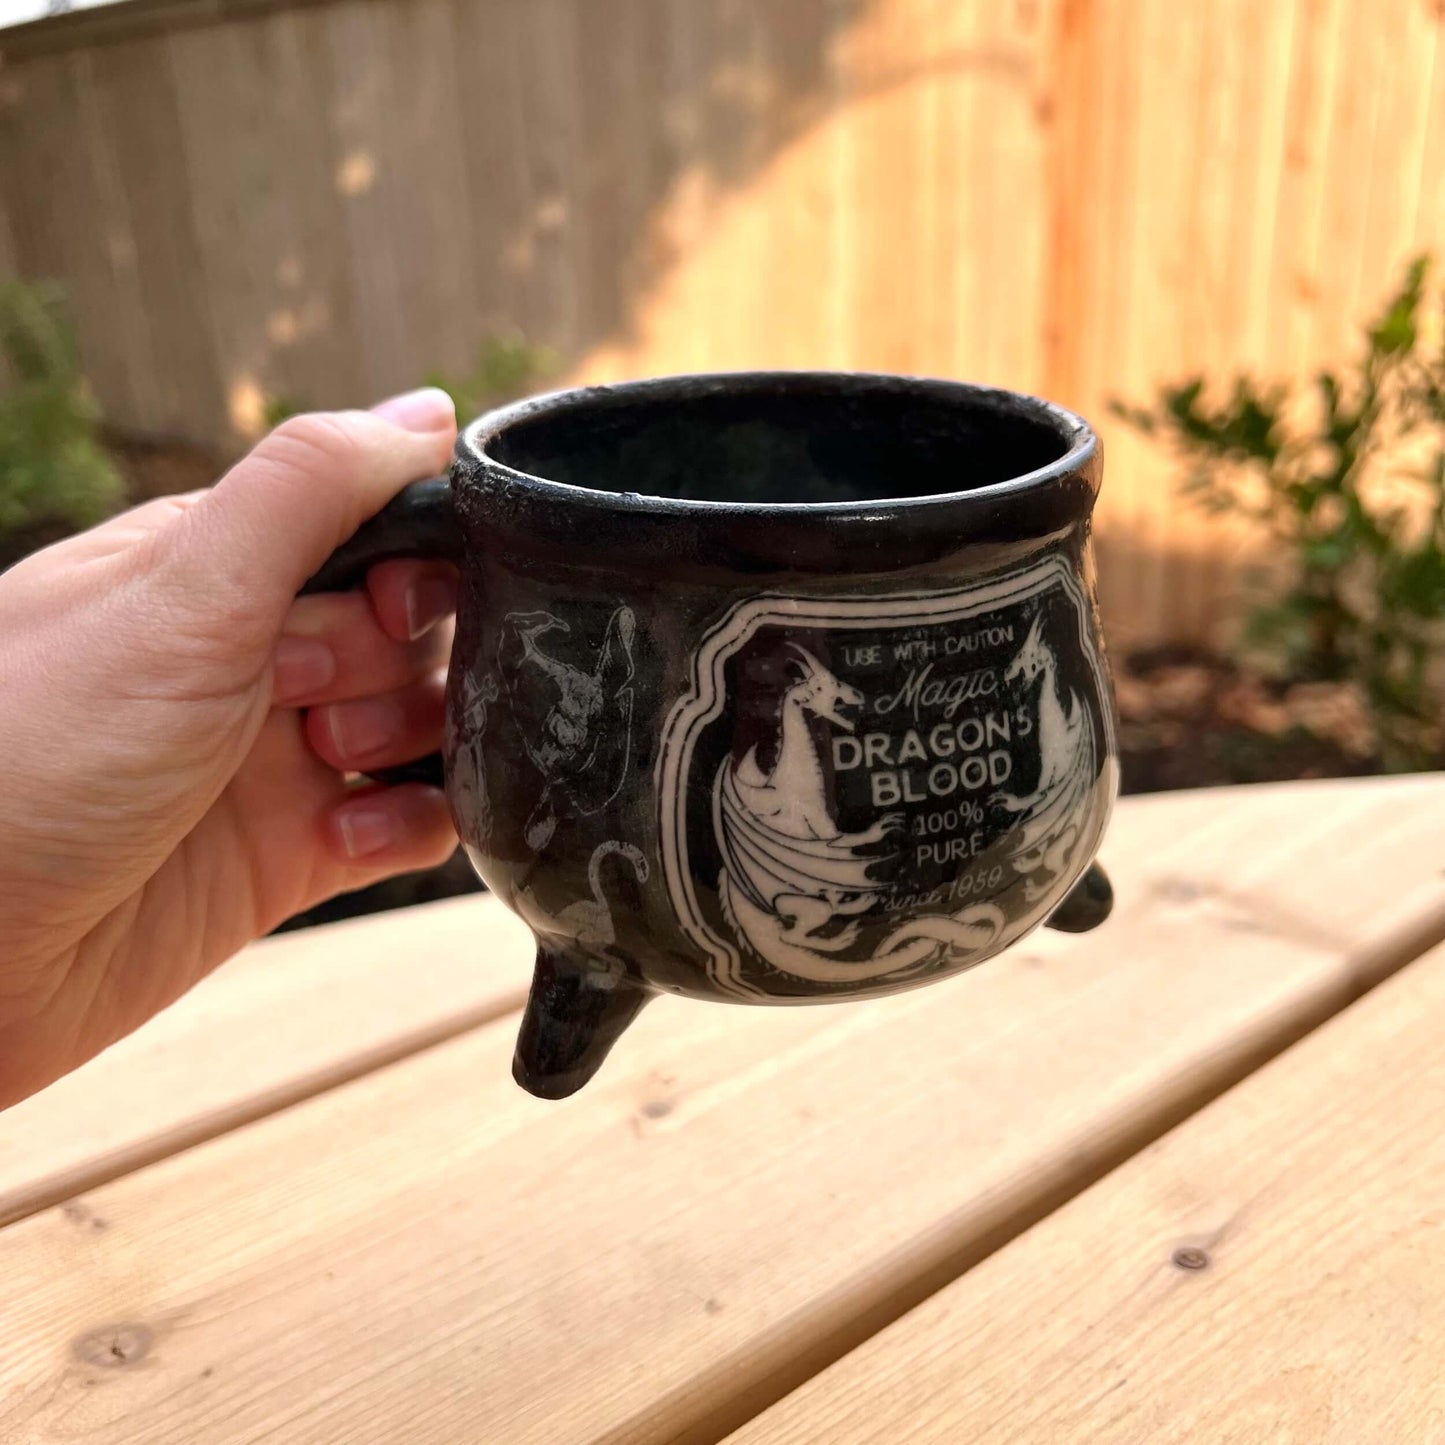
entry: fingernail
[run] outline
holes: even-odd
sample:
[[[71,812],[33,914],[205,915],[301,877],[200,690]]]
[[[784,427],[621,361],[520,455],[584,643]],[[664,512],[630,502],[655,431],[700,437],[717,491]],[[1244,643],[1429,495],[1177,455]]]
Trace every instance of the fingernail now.
[[[455,409],[449,394],[435,387],[424,387],[388,399],[372,408],[373,413],[409,431],[420,433],[431,433],[455,426]]]
[[[341,757],[348,760],[364,760],[374,755],[400,736],[403,720],[402,708],[393,698],[373,697],[331,705],[328,710],[327,723],[334,746]]]
[[[438,578],[422,578],[411,584],[406,593],[405,601],[409,638],[417,640],[455,609],[454,590],[450,584]]]
[[[301,637],[282,637],[273,651],[273,702],[278,705],[286,705],[317,694],[330,684],[336,673],[336,659],[329,646],[319,640]]]
[[[354,803],[338,809],[335,816],[345,851],[351,858],[362,858],[380,852],[393,844],[400,835],[399,821],[393,809],[376,803]]]

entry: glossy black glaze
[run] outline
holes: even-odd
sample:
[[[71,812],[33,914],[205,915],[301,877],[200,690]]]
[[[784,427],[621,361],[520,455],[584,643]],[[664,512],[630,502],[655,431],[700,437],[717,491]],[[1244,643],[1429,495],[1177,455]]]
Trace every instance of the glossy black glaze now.
[[[481,877],[538,935],[538,973],[518,1044],[515,1075],[532,1093],[557,1098],[581,1086],[653,991],[753,1002],[805,1002],[888,992],[942,977],[989,957],[1048,916],[1072,931],[1103,921],[1111,895],[1092,859],[1115,792],[1113,707],[1098,632],[1088,539],[1100,474],[1099,445],[1082,420],[1037,400],[950,383],[870,376],[791,373],[667,379],[539,397],[481,418],[458,440],[449,505],[426,483],[360,533],[315,585],[349,583],[372,560],[413,551],[462,557],[462,589],[448,695],[446,782],[459,833]]]
[[[347,590],[362,583],[369,568],[381,562],[402,557],[437,557],[459,562],[462,557],[462,541],[452,504],[450,478],[436,477],[409,485],[338,549],[306,584],[302,594]]]
[[[1112,913],[1114,902],[1113,889],[1105,871],[1095,862],[1090,866],[1057,908],[1047,917],[1046,926],[1054,930],[1071,933],[1088,932],[1105,922]]]

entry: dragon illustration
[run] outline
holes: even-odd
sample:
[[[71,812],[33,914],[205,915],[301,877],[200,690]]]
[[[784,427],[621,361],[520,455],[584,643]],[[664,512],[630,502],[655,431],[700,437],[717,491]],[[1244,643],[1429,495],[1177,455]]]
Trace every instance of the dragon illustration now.
[[[601,870],[603,862],[610,856],[619,855],[631,866],[639,883],[645,883],[649,876],[649,865],[640,850],[632,844],[610,840],[597,845],[589,861],[588,878],[592,899],[577,900],[557,913],[554,926],[574,939],[587,950],[597,953],[604,953],[616,944],[616,935],[610,907],[603,892]]]
[[[722,908],[736,932],[761,959],[778,969],[813,982],[856,983],[924,963],[947,949],[978,950],[991,944],[1003,927],[1004,916],[994,905],[975,905],[957,914],[924,916],[907,922],[885,937],[869,958],[858,962],[837,956],[858,942],[859,916],[881,903],[889,887],[875,878],[878,868],[892,858],[887,846],[899,823],[896,815],[882,818],[866,831],[842,833],[833,817],[813,733],[813,717],[852,733],[848,710],[862,706],[863,694],[835,677],[803,647],[788,643],[790,682],[781,699],[776,763],[764,773],[753,747],[740,761],[724,760],[714,787],[714,820],[724,862],[718,884]]]
[[[635,618],[630,608],[621,605],[611,614],[600,651],[590,672],[547,653],[537,641],[550,632],[570,633],[569,624],[547,612],[510,613],[505,618],[498,652],[499,666],[516,710],[521,700],[541,696],[551,701],[538,726],[520,726],[523,748],[545,781],[542,793],[524,829],[529,847],[540,850],[551,839],[559,817],[593,814],[606,805],[621,787],[629,760],[632,726]]]
[[[447,754],[452,760],[452,789],[458,815],[473,820],[476,836],[484,841],[491,835],[493,816],[485,769],[484,738],[487,726],[487,709],[499,697],[497,679],[488,673],[478,684],[468,670],[461,675],[461,706],[454,715],[449,709],[447,723]]]
[[[534,892],[525,886],[518,890],[515,907],[541,933],[572,946],[574,959],[582,960],[594,973],[619,977],[627,968],[626,958],[616,949],[616,930],[611,906],[604,891],[603,866],[609,857],[618,856],[629,865],[638,883],[645,884],[651,874],[648,862],[640,850],[632,844],[608,839],[595,847],[588,863],[588,881],[591,897],[577,899],[554,913],[540,906]]]
[[[1067,706],[1060,696],[1054,655],[1041,636],[1041,618],[1036,616],[1025,640],[1004,675],[1006,681],[1021,680],[1027,686],[1041,678],[1038,715],[1040,774],[1036,788],[1027,795],[996,794],[990,801],[1021,817],[1018,825],[1007,841],[1007,854],[1015,870],[1024,877],[1024,897],[1032,903],[1043,897],[1068,867],[1084,819],[1088,816],[1087,797],[1093,778],[1094,731],[1092,717],[1075,692],[1069,690]]]

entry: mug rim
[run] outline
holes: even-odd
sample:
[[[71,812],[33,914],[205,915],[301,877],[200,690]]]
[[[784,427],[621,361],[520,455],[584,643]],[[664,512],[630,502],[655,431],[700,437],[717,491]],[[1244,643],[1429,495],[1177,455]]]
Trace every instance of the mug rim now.
[[[1081,416],[1059,404],[1032,394],[958,380],[912,374],[837,370],[783,369],[686,373],[551,390],[492,409],[466,425],[457,437],[456,460],[482,469],[483,475],[535,497],[613,513],[684,516],[779,515],[820,520],[880,512],[918,511],[945,506],[978,506],[1017,498],[1073,477],[1088,476],[1091,493],[1097,493],[1099,440],[1092,426]],[[761,391],[780,386],[854,392],[910,392],[947,401],[981,403],[995,412],[1020,414],[1051,429],[1067,447],[1055,460],[1010,478],[963,489],[922,495],[882,496],[850,501],[742,501],[675,498],[635,492],[614,492],[546,478],[508,465],[489,453],[487,447],[519,423],[577,412],[616,401],[639,400],[666,402],[670,395],[691,400],[702,395]]]

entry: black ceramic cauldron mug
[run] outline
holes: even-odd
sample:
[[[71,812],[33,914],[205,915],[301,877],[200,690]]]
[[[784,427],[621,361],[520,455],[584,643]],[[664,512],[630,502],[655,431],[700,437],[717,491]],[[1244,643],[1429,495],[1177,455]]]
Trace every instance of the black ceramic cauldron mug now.
[[[491,412],[460,435],[450,477],[411,486],[335,555],[307,590],[353,586],[373,562],[405,554],[456,559],[462,581],[449,680],[444,776],[456,827],[479,876],[537,935],[536,973],[517,1044],[514,1075],[534,1095],[563,1098],[582,1086],[655,991],[754,1004],[812,1002],[878,995],[942,978],[986,960],[1040,923],[1078,931],[1103,921],[1112,899],[1094,860],[1117,789],[1115,720],[1094,595],[1089,523],[1102,472],[1099,442],[1084,420],[1039,399],[951,382],[876,375],[785,373],[678,377],[555,393]]]

